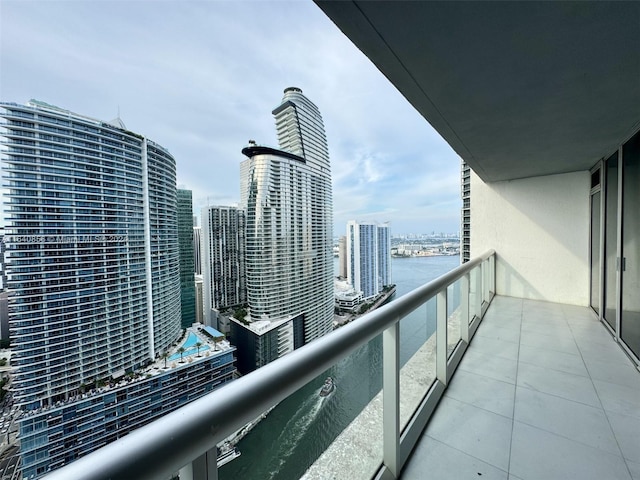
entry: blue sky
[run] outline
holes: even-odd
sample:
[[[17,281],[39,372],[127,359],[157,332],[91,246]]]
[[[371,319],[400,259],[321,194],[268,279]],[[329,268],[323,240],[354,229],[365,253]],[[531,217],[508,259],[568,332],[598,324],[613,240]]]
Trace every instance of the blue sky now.
[[[459,157],[373,65],[311,1],[80,1],[0,0],[0,100],[21,103],[33,98],[94,118],[108,121],[119,115],[130,130],[143,134],[167,148],[176,158],[179,186],[193,190],[195,211],[205,204],[233,204],[239,202],[239,164],[244,158],[240,150],[252,139],[263,145],[278,146],[271,110],[281,102],[284,87],[297,86],[317,105],[323,115],[332,165],[335,235],[344,234],[347,220],[391,222],[393,233],[455,232],[459,230]]]

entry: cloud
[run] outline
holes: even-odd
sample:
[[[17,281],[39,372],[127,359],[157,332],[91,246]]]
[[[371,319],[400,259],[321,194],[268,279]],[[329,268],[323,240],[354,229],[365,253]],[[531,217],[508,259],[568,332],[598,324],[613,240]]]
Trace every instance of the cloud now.
[[[128,129],[145,134],[168,149],[177,160],[178,182],[192,189],[195,209],[208,204],[231,204],[239,201],[239,164],[244,158],[240,151],[251,138],[264,145],[277,144],[272,109],[280,103],[284,87],[297,86],[317,105],[323,116],[331,157],[334,192],[334,220],[336,235],[351,218],[391,220],[393,232],[457,231],[459,222],[459,158],[363,54],[335,26],[312,2],[122,1],[83,1],[2,1],[0,56],[2,101],[24,102],[36,98],[91,117],[110,120],[119,112]]]

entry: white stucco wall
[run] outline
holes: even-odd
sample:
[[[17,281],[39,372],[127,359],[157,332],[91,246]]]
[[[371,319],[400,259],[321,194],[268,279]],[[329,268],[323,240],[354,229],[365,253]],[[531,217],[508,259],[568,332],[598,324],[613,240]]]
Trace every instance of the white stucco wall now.
[[[588,306],[589,300],[589,172],[580,172],[485,184],[479,177],[472,172],[471,181],[471,257],[476,256],[492,248],[496,250],[496,294],[554,302]]]

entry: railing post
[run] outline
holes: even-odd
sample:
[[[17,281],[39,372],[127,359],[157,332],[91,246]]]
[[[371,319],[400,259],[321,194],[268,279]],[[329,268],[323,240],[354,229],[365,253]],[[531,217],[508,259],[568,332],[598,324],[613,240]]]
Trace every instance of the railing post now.
[[[482,285],[482,295],[483,303],[489,301],[489,269],[488,260],[484,260],[482,263],[482,270],[483,274]]]
[[[446,386],[448,382],[447,367],[448,346],[447,341],[447,289],[446,287],[436,294],[436,374],[438,379]]]
[[[399,441],[400,429],[399,410],[400,406],[399,399],[400,394],[399,373],[400,363],[399,359],[400,327],[398,321],[383,331],[383,463],[395,478],[399,478],[400,469],[399,458]]]
[[[209,451],[197,458],[192,462],[192,480],[218,480],[217,469],[217,452],[215,448]]]
[[[479,265],[474,268],[475,284],[475,301],[474,314],[480,319],[482,316],[482,264]]]
[[[496,257],[494,253],[493,255],[491,255],[489,259],[490,265],[490,289],[491,291],[495,296],[496,292]]]
[[[461,293],[460,306],[461,310],[460,315],[461,315],[460,322],[460,331],[461,339],[468,344],[470,340],[469,335],[470,305],[469,299],[470,291],[470,274],[467,273],[461,277]]]

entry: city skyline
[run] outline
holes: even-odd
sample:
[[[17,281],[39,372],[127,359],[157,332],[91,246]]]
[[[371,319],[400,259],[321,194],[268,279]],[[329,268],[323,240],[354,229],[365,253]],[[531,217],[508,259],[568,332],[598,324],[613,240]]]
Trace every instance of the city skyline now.
[[[295,85],[303,89],[322,109],[328,141],[331,145],[335,235],[343,234],[347,220],[391,222],[395,233],[452,232],[459,230],[459,158],[395,89],[311,2],[240,2],[158,3],[150,10],[144,2],[125,3],[115,2],[7,2],[2,3],[2,100],[23,103],[33,98],[100,119],[122,118],[129,128],[159,140],[178,161],[178,185],[192,190],[195,215],[205,205],[232,205],[240,202],[237,181],[243,148],[251,138],[261,145],[276,146],[277,140],[269,114],[284,87]],[[260,29],[246,29],[247,18],[260,18]],[[136,12],[147,18],[142,25]]]

